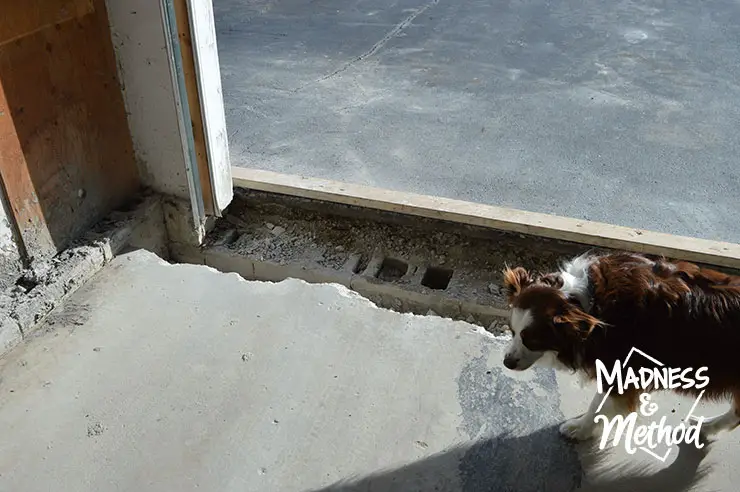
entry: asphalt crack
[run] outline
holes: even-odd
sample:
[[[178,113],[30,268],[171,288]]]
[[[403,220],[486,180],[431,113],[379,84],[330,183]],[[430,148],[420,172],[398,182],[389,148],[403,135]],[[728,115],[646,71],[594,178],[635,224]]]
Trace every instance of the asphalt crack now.
[[[432,0],[417,9],[399,23],[397,24],[369,49],[347,62],[339,68],[330,73],[325,75],[314,81],[303,85],[293,90],[293,92],[297,92],[314,83],[320,83],[336,76],[344,72],[353,66],[378,53],[392,38],[396,36],[409,26],[418,17],[432,7],[438,4],[440,0]]]

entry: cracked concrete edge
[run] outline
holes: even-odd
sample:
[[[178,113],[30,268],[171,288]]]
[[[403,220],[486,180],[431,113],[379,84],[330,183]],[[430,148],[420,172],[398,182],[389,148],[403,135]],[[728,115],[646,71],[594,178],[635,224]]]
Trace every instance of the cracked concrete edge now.
[[[187,263],[205,265],[223,272],[236,273],[248,280],[278,282],[290,278],[295,278],[311,283],[329,283],[338,284],[356,292],[379,306],[401,312],[424,314],[432,313],[442,317],[465,321],[488,328],[494,326],[498,327],[493,332],[504,331],[500,326],[509,316],[508,309],[452,299],[440,293],[426,293],[404,288],[397,284],[382,281],[363,274],[356,274],[347,269],[337,270],[326,268],[315,268],[292,264],[280,264],[268,261],[259,261],[226,248],[217,246],[202,247],[181,244],[171,245],[172,258],[177,261]],[[373,270],[372,261],[364,271]]]
[[[91,278],[119,253],[130,247],[146,249],[164,257],[168,256],[167,239],[163,224],[162,196],[146,192],[141,195],[137,204],[129,210],[115,211],[105,218],[71,246],[46,262],[42,267],[36,265],[34,274],[37,284],[27,291],[16,287],[0,295],[0,358],[33,333],[37,325],[61,302]]]
[[[452,222],[462,224],[518,233],[587,245],[654,255],[658,255],[700,263],[736,269],[740,268],[740,244],[688,237],[552,215],[436,197],[315,178],[284,174],[263,170],[233,167],[232,172],[234,186],[265,192],[286,195]]]

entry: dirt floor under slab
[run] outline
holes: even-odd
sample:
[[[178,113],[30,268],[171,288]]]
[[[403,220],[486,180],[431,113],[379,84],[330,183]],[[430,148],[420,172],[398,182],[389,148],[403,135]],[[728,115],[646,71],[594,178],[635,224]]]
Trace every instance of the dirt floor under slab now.
[[[237,189],[237,196],[222,220],[206,239],[204,251],[247,260],[253,264],[253,278],[261,280],[279,280],[280,271],[287,277],[333,281],[353,288],[380,305],[400,311],[421,314],[433,313],[478,324],[500,333],[507,307],[501,287],[501,272],[505,265],[521,265],[537,271],[550,271],[566,259],[593,249],[584,246],[432,220],[246,190]]]

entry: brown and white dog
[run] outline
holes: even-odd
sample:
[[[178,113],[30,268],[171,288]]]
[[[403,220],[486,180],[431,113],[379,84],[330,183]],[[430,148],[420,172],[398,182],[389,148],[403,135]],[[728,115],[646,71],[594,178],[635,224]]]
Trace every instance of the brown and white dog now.
[[[689,368],[706,367],[709,383],[704,389],[704,398],[733,398],[729,412],[704,420],[702,432],[706,437],[734,429],[740,424],[740,278],[697,266],[691,263],[649,259],[635,254],[582,255],[567,263],[557,272],[536,276],[521,267],[504,270],[504,285],[512,311],[510,325],[513,339],[504,359],[504,365],[511,370],[525,370],[537,362],[548,361],[581,374],[592,380],[596,378],[596,361],[600,360],[608,367],[624,360],[633,347],[645,352],[669,367]],[[561,425],[560,432],[567,437],[582,440],[592,437],[595,427],[594,418],[604,395],[597,393],[586,413]],[[634,411],[641,391],[626,389],[623,394],[611,393],[607,401],[617,415]],[[652,367],[649,360],[633,356],[628,363],[634,368]],[[697,396],[697,388],[677,388],[677,392]]]

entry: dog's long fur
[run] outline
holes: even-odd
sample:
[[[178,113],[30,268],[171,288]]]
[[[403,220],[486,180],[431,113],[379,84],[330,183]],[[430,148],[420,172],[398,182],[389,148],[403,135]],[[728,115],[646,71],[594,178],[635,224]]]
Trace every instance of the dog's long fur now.
[[[564,265],[560,271],[537,276],[520,267],[504,270],[504,286],[513,311],[511,324],[514,340],[505,360],[507,368],[524,370],[544,354],[551,354],[564,366],[595,379],[595,363],[598,358],[608,367],[624,359],[632,348],[637,348],[659,360],[669,367],[691,368],[708,367],[709,384],[705,389],[705,397],[734,397],[733,415],[725,415],[724,428],[740,424],[740,278],[685,262],[654,260],[636,254],[610,254],[599,256],[581,256]],[[633,391],[621,396],[627,408],[634,409],[639,392]],[[651,366],[648,360],[637,356],[628,363],[635,369]],[[694,388],[681,391],[696,393]]]

